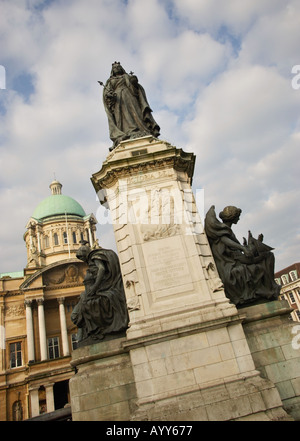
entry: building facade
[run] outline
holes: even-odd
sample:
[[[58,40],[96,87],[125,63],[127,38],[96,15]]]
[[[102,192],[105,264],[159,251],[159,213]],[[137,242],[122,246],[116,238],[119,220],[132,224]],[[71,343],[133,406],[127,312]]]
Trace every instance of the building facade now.
[[[76,346],[77,329],[70,319],[72,311],[83,289],[83,281],[86,269],[85,264],[76,258],[76,253],[82,239],[88,241],[92,247],[96,245],[95,228],[96,221],[93,214],[87,215],[79,203],[61,192],[62,185],[57,181],[50,183],[51,195],[40,203],[36,208],[26,227],[24,238],[27,250],[27,267],[20,272],[1,274],[0,283],[0,420],[5,421],[23,420],[62,408],[69,402],[69,394],[68,381],[74,373],[70,365],[71,352]]]
[[[280,298],[283,300],[288,300],[289,304],[293,310],[291,313],[291,319],[295,321],[300,321],[300,263],[298,262],[283,269],[276,273],[275,274],[275,281],[282,286],[280,293]]]

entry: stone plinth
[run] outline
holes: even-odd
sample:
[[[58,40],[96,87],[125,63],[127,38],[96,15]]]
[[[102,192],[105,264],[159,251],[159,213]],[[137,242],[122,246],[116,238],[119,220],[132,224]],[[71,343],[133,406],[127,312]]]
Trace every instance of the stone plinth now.
[[[131,420],[184,421],[262,420],[285,420],[290,419],[283,409],[280,397],[277,390],[272,382],[261,377],[254,365],[241,324],[233,318],[207,320],[199,314],[203,321],[174,329],[168,333],[161,332],[162,340],[158,340],[158,334],[150,341],[149,337],[124,341],[123,346],[129,349],[136,386],[137,402],[137,410],[131,415]]]
[[[104,342],[89,348],[86,359],[75,350],[73,363],[80,370],[71,381],[72,410],[78,419],[182,420],[269,420],[290,419],[283,409],[278,391],[270,380],[263,378],[255,367],[242,325],[243,317],[225,295],[191,189],[195,158],[192,153],[186,153],[168,143],[148,137],[123,142],[109,154],[100,171],[92,175],[92,181],[101,203],[110,208],[118,251],[130,320],[130,325],[125,339],[106,343],[117,346],[101,346]],[[106,389],[118,390],[118,384],[131,392],[122,393],[121,404],[110,403]],[[81,397],[88,392],[96,401]],[[125,367],[119,372],[117,367],[122,360]]]
[[[86,346],[73,351],[71,365],[76,368],[77,372],[69,381],[69,386],[71,399],[72,417],[72,421],[120,421],[129,420],[134,407],[135,399],[135,387],[133,374],[129,354],[123,350],[122,345],[124,339],[121,338]]]
[[[161,331],[161,323],[172,322],[175,315],[178,325],[179,314],[197,314],[196,309],[205,308],[204,314],[231,315],[237,312],[225,296],[199,215],[191,188],[195,157],[192,153],[186,153],[168,143],[148,137],[124,141],[109,155],[98,173],[93,174],[92,181],[101,202],[109,207],[111,214],[130,317],[130,328],[127,334],[129,339]]]
[[[188,325],[177,331],[162,335],[162,339],[140,339],[128,341],[126,337],[83,347],[73,351],[71,364],[78,371],[69,381],[73,421],[212,421],[235,420],[265,421],[290,419],[283,409],[278,391],[270,380],[262,378],[254,366],[241,324],[235,320],[226,326],[220,321],[211,320],[196,326]]]
[[[274,383],[278,390],[285,409],[295,420],[300,420],[300,346],[299,341],[300,327],[297,323],[290,320],[289,315],[291,311],[287,301],[275,301],[247,307],[239,309],[240,314],[245,316],[243,322],[243,326],[249,346],[256,368],[260,371],[263,378],[267,378]]]

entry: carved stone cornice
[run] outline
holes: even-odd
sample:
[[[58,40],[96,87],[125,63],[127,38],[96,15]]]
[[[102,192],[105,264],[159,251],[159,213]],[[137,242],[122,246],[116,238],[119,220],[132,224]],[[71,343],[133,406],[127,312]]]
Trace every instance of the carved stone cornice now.
[[[100,171],[92,175],[91,180],[96,191],[97,192],[105,188],[111,187],[116,183],[118,179],[126,178],[153,171],[168,169],[172,168],[177,171],[186,173],[191,183],[194,170],[195,162],[195,154],[185,152],[181,149],[171,146],[166,146],[166,143],[161,142],[161,149],[159,149],[156,143],[156,151],[151,151],[151,145],[146,144],[147,151],[137,156],[133,155],[134,149],[130,150],[126,156],[126,154],[118,158],[118,153],[105,161]],[[138,150],[142,147],[138,145]]]

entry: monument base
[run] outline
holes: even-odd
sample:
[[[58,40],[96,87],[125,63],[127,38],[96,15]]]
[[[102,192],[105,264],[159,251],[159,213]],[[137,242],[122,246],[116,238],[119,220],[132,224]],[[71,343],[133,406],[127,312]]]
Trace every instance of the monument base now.
[[[71,365],[76,368],[77,373],[69,380],[69,386],[71,399],[72,417],[72,421],[129,421],[135,405],[135,384],[129,354],[123,350],[122,343],[127,338],[120,338],[94,344],[77,349],[73,351]]]
[[[290,316],[291,309],[286,300],[282,301],[275,301],[246,307],[239,309],[239,314],[244,316],[243,323],[243,327],[256,369],[260,371],[262,377],[267,378],[275,385],[279,393],[285,409],[295,420],[300,420],[300,352],[299,335],[300,327],[297,323],[290,320]]]
[[[279,392],[269,377],[265,377],[255,368],[243,329],[243,325],[248,335],[254,331],[255,323],[250,317],[254,317],[255,306],[239,312],[240,320],[235,316],[222,321],[211,320],[201,321],[198,326],[187,324],[173,332],[158,332],[150,338],[141,336],[133,339],[126,337],[102,342],[74,350],[71,365],[78,371],[70,381],[70,388],[72,415],[74,421],[217,421],[233,420],[271,421],[292,419],[283,408]],[[259,308],[269,308],[260,304]],[[241,320],[245,320],[245,324],[241,325]],[[259,354],[254,354],[259,361]],[[260,350],[268,350],[266,346]]]
[[[254,362],[245,332],[250,336],[256,325],[255,306],[238,310],[226,297],[191,190],[191,185],[195,156],[164,142],[148,136],[140,139],[123,141],[107,158],[99,172],[93,174],[92,181],[101,203],[108,205],[111,211],[130,321],[126,337],[97,343],[77,349],[72,354],[72,365],[79,371],[70,381],[70,389],[73,420],[146,421],[292,420],[284,409],[278,390],[269,375],[263,376]],[[260,351],[267,349],[268,340],[262,338]],[[272,318],[277,321],[278,309],[273,306]],[[262,308],[272,308],[272,306],[257,305]],[[259,352],[254,345],[253,353]]]
[[[182,392],[156,402],[156,401],[145,403],[141,405],[131,418],[132,421],[244,421],[287,421],[292,420],[283,409],[278,393],[271,382],[263,380],[258,374],[247,378],[242,377],[229,380],[225,382],[221,381],[205,387],[199,387],[194,390]]]

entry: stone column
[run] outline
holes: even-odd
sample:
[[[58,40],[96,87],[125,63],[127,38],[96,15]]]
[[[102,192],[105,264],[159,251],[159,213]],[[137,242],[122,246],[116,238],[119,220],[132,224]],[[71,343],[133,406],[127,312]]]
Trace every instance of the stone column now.
[[[40,343],[41,361],[47,360],[48,357],[47,352],[46,328],[45,326],[44,305],[44,299],[40,298],[41,299],[37,299],[38,307],[38,315],[39,331]]]
[[[4,307],[3,296],[0,300],[0,371],[5,370],[5,335],[4,316]]]
[[[90,245],[92,248],[93,244],[93,240],[92,235],[91,228],[90,225],[88,228],[88,232]]]
[[[49,384],[45,385],[46,395],[47,413],[49,412],[53,412],[55,409],[54,400],[54,396],[53,389],[54,383]]]
[[[29,388],[30,397],[31,415],[31,417],[34,417],[39,415],[39,387],[34,387],[30,389]]]
[[[32,300],[25,300],[26,316],[26,324],[27,340],[28,360],[29,361],[33,361],[35,360],[34,341],[33,320],[32,315]]]
[[[69,345],[68,338],[66,320],[65,310],[64,303],[65,297],[61,297],[57,299],[59,304],[60,323],[61,329],[61,334],[63,350],[63,355],[66,356],[70,355]]]

